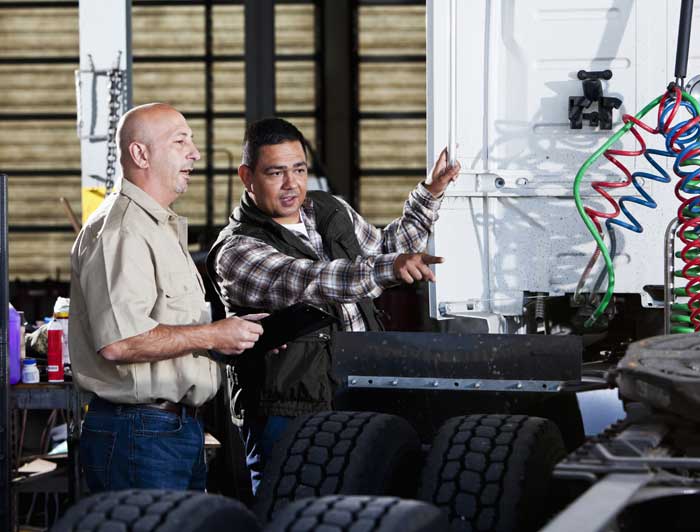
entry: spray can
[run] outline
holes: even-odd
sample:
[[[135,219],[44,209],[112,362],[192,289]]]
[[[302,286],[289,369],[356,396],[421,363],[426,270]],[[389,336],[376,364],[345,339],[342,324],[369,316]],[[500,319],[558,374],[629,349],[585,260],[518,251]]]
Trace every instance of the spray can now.
[[[60,323],[53,318],[49,324],[48,331],[47,361],[48,379],[49,382],[64,382],[63,353],[63,329]]]

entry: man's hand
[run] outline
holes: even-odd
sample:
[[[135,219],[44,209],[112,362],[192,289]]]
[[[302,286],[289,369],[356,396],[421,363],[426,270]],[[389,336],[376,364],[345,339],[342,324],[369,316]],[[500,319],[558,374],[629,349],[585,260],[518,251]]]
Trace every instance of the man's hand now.
[[[433,169],[431,177],[425,182],[425,186],[433,196],[437,198],[443,194],[450,182],[455,181],[461,168],[459,161],[455,161],[453,166],[448,165],[447,158],[447,147],[441,153]]]
[[[256,322],[270,315],[269,313],[258,313],[256,314],[249,314],[241,316],[242,319]],[[288,345],[284,344],[276,348],[271,350],[270,353],[277,354],[282,350],[286,350],[287,346]]]
[[[240,318],[235,316],[223,320],[217,321],[211,324],[215,330],[212,340],[215,349],[223,354],[232,355],[239,354],[248,349],[253,347],[255,343],[263,332],[263,328],[260,324],[253,321],[247,316]]]
[[[413,253],[411,254],[402,254],[398,256],[394,262],[393,268],[396,278],[402,280],[406,283],[411,284],[415,281],[427,280],[435,282],[435,277],[429,265],[443,263],[444,259],[441,257],[434,256],[423,253]]]

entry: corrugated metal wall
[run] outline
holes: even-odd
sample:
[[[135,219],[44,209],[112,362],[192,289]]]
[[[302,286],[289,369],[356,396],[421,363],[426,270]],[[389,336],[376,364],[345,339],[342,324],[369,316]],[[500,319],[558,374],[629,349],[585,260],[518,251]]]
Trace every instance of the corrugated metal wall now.
[[[52,225],[67,226],[67,219],[57,199],[65,196],[80,215],[80,150],[72,115],[75,111],[74,64],[50,64],[50,58],[78,56],[78,8],[57,8],[0,9],[0,58],[49,58],[49,63],[0,65],[3,84],[0,114],[24,114],[59,113],[51,120],[3,120],[0,124],[0,171],[16,170],[33,171],[33,175],[9,176],[10,226]],[[133,7],[133,52],[135,57],[192,54],[204,54],[204,15],[202,6],[140,6]],[[361,62],[359,68],[360,113],[404,112],[425,113],[425,61],[409,62]],[[360,120],[360,169],[407,168],[423,171],[425,164],[425,119],[394,120],[378,118]],[[409,53],[424,57],[424,6],[362,6],[359,13],[359,56],[389,56]],[[186,114],[204,111],[204,66],[199,63],[138,62],[134,63],[134,105],[156,100],[169,102]],[[10,279],[69,279],[69,251],[75,235],[67,232],[10,232]],[[414,176],[377,176],[362,172],[360,211],[375,223],[384,224],[399,214],[407,193],[421,178]],[[281,61],[277,63],[277,108],[280,113],[315,110],[315,63],[311,61]],[[276,5],[276,54],[314,54],[314,5]],[[243,112],[245,103],[244,63],[228,61],[214,64],[214,112]],[[244,31],[243,6],[215,5],[214,10],[214,54],[243,54]],[[238,165],[245,120],[219,117],[215,121],[215,167],[228,167],[227,149],[233,156],[233,167]],[[205,188],[202,174],[174,208],[189,219],[192,225],[205,223]],[[215,224],[223,224],[228,214],[226,200],[228,176],[215,176]],[[315,144],[315,122],[313,118],[297,118],[293,120]],[[205,136],[203,119],[188,120],[201,144]],[[242,190],[234,175],[234,203]]]

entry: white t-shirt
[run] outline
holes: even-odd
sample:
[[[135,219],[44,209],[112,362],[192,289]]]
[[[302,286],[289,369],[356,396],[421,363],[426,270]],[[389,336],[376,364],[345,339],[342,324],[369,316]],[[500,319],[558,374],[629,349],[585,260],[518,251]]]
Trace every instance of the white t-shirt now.
[[[292,224],[283,224],[285,228],[289,229],[291,231],[304,235],[309,240],[309,235],[303,220],[303,215],[300,210],[300,222]]]
[[[296,233],[299,233],[309,238],[309,236],[306,228],[304,223],[302,221],[301,223],[291,224],[284,224],[285,228],[286,228]]]

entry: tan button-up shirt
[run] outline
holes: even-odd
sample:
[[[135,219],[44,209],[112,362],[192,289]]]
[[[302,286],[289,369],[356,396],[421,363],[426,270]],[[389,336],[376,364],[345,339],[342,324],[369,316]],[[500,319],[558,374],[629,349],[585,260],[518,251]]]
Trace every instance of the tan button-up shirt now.
[[[72,267],[69,346],[74,379],[80,387],[110,401],[120,403],[148,403],[163,399],[199,407],[214,396],[220,384],[220,373],[217,365],[206,357],[189,355],[151,363],[118,363],[106,360],[97,352],[109,344],[144,333],[160,325],[183,325],[207,323],[211,320],[204,296],[204,286],[187,249],[187,220],[164,208],[143,190],[124,179],[120,193],[109,196],[87,221],[75,242],[71,254]]]

